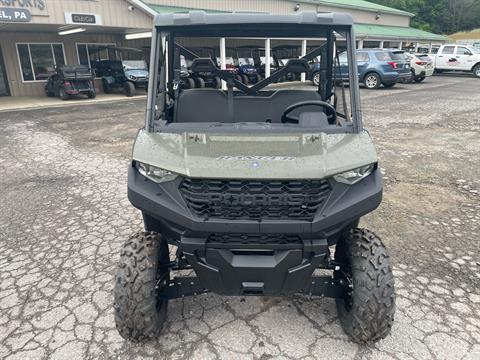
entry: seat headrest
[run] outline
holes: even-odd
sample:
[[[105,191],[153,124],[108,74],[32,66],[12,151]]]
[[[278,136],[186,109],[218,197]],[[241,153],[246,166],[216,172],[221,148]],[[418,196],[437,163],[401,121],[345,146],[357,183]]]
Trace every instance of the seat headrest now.
[[[286,64],[285,66],[289,71],[297,73],[305,72],[309,72],[310,71],[310,67],[306,59],[289,59]]]
[[[217,67],[211,58],[195,58],[192,63],[191,67],[191,71],[194,72],[210,72],[214,71],[218,68]]]

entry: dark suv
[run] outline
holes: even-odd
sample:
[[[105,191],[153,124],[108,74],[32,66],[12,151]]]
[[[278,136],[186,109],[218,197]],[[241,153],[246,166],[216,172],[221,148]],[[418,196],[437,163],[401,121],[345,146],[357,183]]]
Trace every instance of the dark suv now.
[[[397,55],[395,50],[379,49],[363,49],[357,51],[357,65],[360,82],[364,84],[367,89],[377,89],[382,85],[387,88],[393,87],[396,83],[410,79],[411,73],[409,61],[404,58]],[[339,65],[335,66],[335,76],[339,79],[347,81],[348,77],[347,55],[345,51],[344,53],[340,54],[338,59]]]

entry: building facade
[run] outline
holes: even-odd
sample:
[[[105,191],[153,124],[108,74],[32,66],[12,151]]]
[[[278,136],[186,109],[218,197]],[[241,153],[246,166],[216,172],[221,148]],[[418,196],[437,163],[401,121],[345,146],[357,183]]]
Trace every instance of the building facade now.
[[[107,50],[93,54],[93,47],[100,45],[137,47],[149,51],[149,38],[139,35],[137,40],[126,40],[134,34],[144,34],[150,31],[153,17],[156,13],[185,11],[197,9],[215,12],[248,11],[267,12],[279,14],[290,14],[301,11],[329,12],[333,11],[348,12],[352,15],[356,24],[357,43],[358,47],[396,47],[400,48],[411,46],[418,47],[421,43],[430,46],[444,42],[446,38],[409,27],[412,14],[360,0],[308,0],[302,1],[280,0],[119,0],[0,0],[0,96],[43,96],[46,78],[53,72],[56,65],[68,64],[72,65],[79,64],[90,65],[93,59],[104,59],[110,56]],[[101,89],[100,85],[97,80],[97,88]]]
[[[23,96],[40,96],[44,94],[45,81],[56,65],[67,64],[89,64],[94,55],[89,53],[89,45],[98,44],[121,45],[124,41],[124,33],[135,31],[147,31],[151,26],[153,12],[147,8],[143,9],[124,0],[0,0],[0,95]],[[99,53],[100,57],[107,56]]]

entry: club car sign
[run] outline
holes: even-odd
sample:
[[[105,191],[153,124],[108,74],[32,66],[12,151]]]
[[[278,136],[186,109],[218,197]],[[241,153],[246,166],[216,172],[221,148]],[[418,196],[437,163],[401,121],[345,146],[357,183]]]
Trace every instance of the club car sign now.
[[[0,0],[0,22],[32,22],[32,15],[46,15],[46,0]]]
[[[66,13],[65,14],[65,23],[68,24],[90,25],[100,25],[102,24],[102,20],[100,15],[88,13],[72,13],[68,12]]]

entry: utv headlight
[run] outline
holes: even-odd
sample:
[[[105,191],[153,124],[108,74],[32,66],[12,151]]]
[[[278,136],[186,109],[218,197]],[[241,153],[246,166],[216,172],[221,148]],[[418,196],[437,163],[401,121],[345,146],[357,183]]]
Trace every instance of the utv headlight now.
[[[135,162],[135,166],[139,173],[151,180],[157,183],[161,183],[174,180],[177,176],[176,174],[166,170],[144,163],[139,162]]]
[[[350,185],[354,184],[358,182],[366,177],[372,173],[376,166],[376,164],[374,163],[350,170],[333,176],[336,181]]]
[[[130,75],[128,76],[131,81],[136,81],[137,79],[134,75]]]

